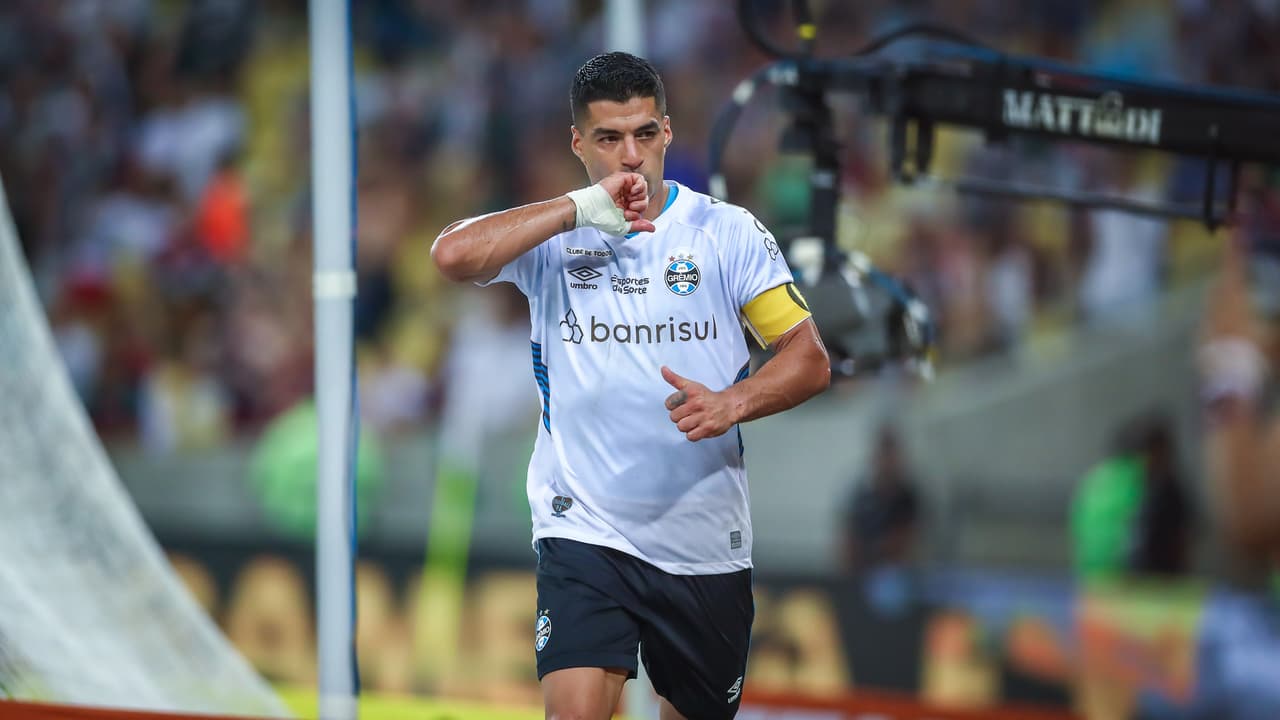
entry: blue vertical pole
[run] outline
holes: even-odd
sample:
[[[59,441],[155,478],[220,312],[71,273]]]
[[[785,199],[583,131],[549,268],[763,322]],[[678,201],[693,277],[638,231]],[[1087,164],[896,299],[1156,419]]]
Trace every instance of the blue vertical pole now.
[[[354,720],[357,714],[354,645],[354,474],[354,435],[353,309],[356,284],[351,247],[353,228],[353,157],[350,61],[351,54],[350,11],[347,0],[310,0],[310,15],[312,194],[314,239],[315,379],[319,441],[317,491],[316,570],[316,619],[318,650],[319,716],[322,720]]]

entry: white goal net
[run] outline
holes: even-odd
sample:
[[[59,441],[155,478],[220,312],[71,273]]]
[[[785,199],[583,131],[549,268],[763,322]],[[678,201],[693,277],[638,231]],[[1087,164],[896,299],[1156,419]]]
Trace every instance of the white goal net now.
[[[55,348],[20,249],[3,189],[0,185],[0,698],[164,711],[280,716],[289,714],[279,699],[231,646],[176,578],[114,471],[76,395]]]

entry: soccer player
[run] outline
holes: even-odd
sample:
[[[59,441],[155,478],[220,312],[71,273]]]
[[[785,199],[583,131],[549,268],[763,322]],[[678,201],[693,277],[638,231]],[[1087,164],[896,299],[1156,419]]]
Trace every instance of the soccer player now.
[[[616,51],[593,58],[578,70],[571,89],[571,149],[583,163],[592,185],[553,199],[453,223],[436,238],[431,255],[444,276],[457,281],[514,283],[530,300],[532,369],[541,394],[542,412],[527,483],[538,560],[535,644],[538,671],[548,718],[609,718],[624,684],[636,671],[637,648],[659,696],[662,718],[730,718],[740,705],[754,607],[751,588],[752,540],[742,443],[737,424],[792,408],[827,388],[831,371],[825,348],[774,238],[748,211],[663,180],[664,156],[673,135],[660,76],[646,60]],[[748,377],[749,351],[741,327],[776,354]]]

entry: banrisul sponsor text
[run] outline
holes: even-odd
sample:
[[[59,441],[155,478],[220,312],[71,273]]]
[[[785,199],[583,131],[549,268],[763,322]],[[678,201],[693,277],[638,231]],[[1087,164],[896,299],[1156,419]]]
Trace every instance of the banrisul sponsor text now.
[[[593,343],[650,344],[694,342],[718,339],[718,322],[714,314],[708,319],[687,320],[669,316],[665,322],[651,323],[618,323],[602,322],[593,314],[582,327],[576,315],[571,309],[560,324],[563,331],[562,340],[580,345],[584,340]]]

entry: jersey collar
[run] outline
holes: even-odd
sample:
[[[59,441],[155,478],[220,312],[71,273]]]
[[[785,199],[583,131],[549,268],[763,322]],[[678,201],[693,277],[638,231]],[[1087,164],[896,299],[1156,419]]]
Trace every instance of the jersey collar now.
[[[668,191],[666,199],[663,207],[658,216],[654,219],[656,224],[657,219],[659,218],[670,209],[679,193],[679,184],[674,182],[665,182]],[[638,232],[624,234],[625,239],[630,239],[639,234]]]

